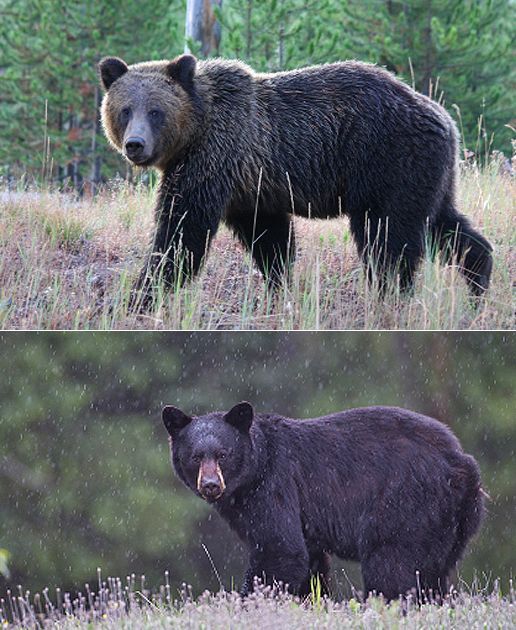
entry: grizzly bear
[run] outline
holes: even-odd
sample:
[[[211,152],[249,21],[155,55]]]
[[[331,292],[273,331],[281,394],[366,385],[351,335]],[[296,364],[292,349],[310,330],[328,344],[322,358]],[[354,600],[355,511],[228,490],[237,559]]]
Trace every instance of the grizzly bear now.
[[[169,434],[174,470],[187,487],[215,507],[249,549],[249,564],[241,591],[245,596],[253,587],[255,576],[267,583],[281,582],[293,592],[303,595],[309,592],[311,576],[318,575],[327,591],[330,587],[330,554],[361,563],[365,596],[374,592],[390,600],[415,589],[432,589],[435,598],[446,592],[448,575],[462,555],[468,542],[479,528],[485,508],[478,465],[470,455],[465,454],[454,434],[438,420],[395,407],[369,407],[349,410],[310,420],[295,420],[275,414],[257,414],[249,403],[241,402],[229,411],[191,417],[171,405],[163,408],[163,420]]]
[[[382,288],[388,275],[398,274],[401,289],[410,288],[416,267],[423,253],[427,232],[449,262],[455,255],[474,295],[480,295],[488,288],[492,263],[491,246],[457,210],[456,191],[458,143],[456,126],[446,111],[434,101],[418,93],[380,67],[352,60],[279,73],[256,73],[242,62],[217,59],[199,61],[187,54],[170,61],[145,62],[130,66],[117,57],[104,58],[99,65],[101,82],[106,92],[102,105],[102,125],[111,144],[133,164],[144,167],[154,166],[162,173],[156,208],[156,231],[149,256],[132,297],[144,308],[152,305],[152,290],[158,276],[170,287],[176,287],[197,272],[221,221],[225,222],[249,250],[270,285],[277,286],[294,257],[295,243],[292,215],[321,218],[348,215],[352,234],[371,277],[376,276]]]

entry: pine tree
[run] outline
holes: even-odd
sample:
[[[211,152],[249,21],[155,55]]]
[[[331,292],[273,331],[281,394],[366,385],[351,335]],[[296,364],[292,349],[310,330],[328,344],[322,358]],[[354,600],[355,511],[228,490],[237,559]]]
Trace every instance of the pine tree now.
[[[339,1],[331,0],[268,0],[259,2],[255,0],[236,0],[223,5],[221,16],[223,29],[222,52],[225,56],[242,58],[258,70],[273,71],[288,69],[335,60],[343,57],[343,51],[349,52],[350,48],[345,45],[349,40],[342,32],[339,21],[343,16]]]
[[[258,70],[274,71],[352,58],[375,62],[389,68],[421,91],[441,100],[454,116],[460,107],[461,123],[468,148],[476,148],[479,115],[489,133],[494,132],[493,146],[510,154],[510,124],[514,97],[514,70],[511,65],[511,42],[515,40],[515,3],[509,0],[230,0],[215,10],[222,26],[221,56],[242,58]],[[118,173],[125,177],[127,166],[109,150],[99,127],[99,92],[95,67],[99,57],[115,53],[132,63],[144,59],[170,58],[184,50],[185,0],[151,0],[143,6],[135,0],[87,2],[83,0],[0,0],[0,124],[3,140],[0,144],[0,173],[55,181],[81,190],[85,183],[95,188],[100,181]]]
[[[365,2],[350,1],[346,8],[350,21],[350,29],[360,34],[359,47],[369,35],[373,45],[371,60],[384,65],[414,84],[416,89],[443,102],[450,112],[455,115],[455,105],[460,109],[465,141],[471,148],[475,148],[479,116],[486,115],[486,127],[495,134],[493,145],[510,153],[510,131],[504,126],[510,121],[512,101],[514,96],[514,70],[511,63],[511,46],[516,34],[515,4],[507,0],[414,0],[375,2],[370,0]]]
[[[3,71],[0,104],[0,124],[8,141],[0,144],[0,164],[19,175],[43,176],[45,180],[56,179],[63,185],[82,190],[85,181],[95,187],[100,181],[101,170],[104,178],[111,176],[123,166],[119,158],[107,150],[107,144],[99,127],[99,111],[100,97],[96,65],[101,57],[108,54],[123,56],[131,63],[144,59],[171,56],[181,51],[183,43],[180,2],[173,3],[157,0],[145,4],[145,12],[136,0],[108,2],[87,2],[79,0],[63,3],[56,0],[6,0],[0,7],[1,22],[0,29],[0,67]]]

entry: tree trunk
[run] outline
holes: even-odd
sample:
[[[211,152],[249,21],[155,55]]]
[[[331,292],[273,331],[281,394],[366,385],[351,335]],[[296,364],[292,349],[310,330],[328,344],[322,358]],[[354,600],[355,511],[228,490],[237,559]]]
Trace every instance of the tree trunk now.
[[[253,4],[253,0],[247,0],[246,26],[246,60],[249,61],[251,57],[252,49],[252,22]]]
[[[283,71],[285,63],[285,16],[283,10],[283,0],[281,0],[280,3],[282,9],[281,14],[279,29],[278,44],[278,68]]]
[[[94,116],[91,143],[91,162],[92,166],[91,173],[91,195],[93,196],[97,193],[100,182],[101,166],[101,157],[97,151],[97,138],[100,131],[100,108],[101,100],[99,86],[95,86],[94,93]]]
[[[424,62],[422,83],[421,90],[423,94],[433,97],[432,90],[432,80],[434,68],[434,55],[432,37],[432,0],[429,0],[427,5],[426,24],[423,33],[424,55]]]
[[[220,25],[216,19],[214,11],[214,6],[222,7],[222,0],[187,0],[187,4],[185,34],[186,41],[185,46],[185,52],[192,52],[189,46],[191,42],[197,43],[200,47],[200,53],[204,58],[212,54],[218,54],[221,34]]]

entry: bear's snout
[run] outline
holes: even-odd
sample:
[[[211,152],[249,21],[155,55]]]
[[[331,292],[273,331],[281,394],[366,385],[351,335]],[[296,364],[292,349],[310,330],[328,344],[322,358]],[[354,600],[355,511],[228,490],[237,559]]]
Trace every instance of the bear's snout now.
[[[222,495],[222,491],[220,485],[217,480],[205,480],[202,485],[200,489],[201,495],[207,500],[216,500]]]
[[[197,489],[202,498],[210,502],[215,501],[221,497],[225,489],[225,484],[223,475],[219,465],[214,459],[206,459],[201,462],[197,480]]]
[[[145,142],[144,138],[137,136],[132,136],[127,139],[125,143],[125,152],[128,158],[133,161],[137,162],[144,155],[145,147]]]

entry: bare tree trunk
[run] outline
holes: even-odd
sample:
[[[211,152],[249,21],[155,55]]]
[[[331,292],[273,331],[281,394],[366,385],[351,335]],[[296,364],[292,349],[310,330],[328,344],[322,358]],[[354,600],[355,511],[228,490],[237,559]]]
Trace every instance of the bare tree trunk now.
[[[280,4],[282,8],[280,24],[279,28],[278,47],[278,66],[281,71],[284,67],[285,61],[285,17],[283,11],[283,0],[281,0]]]
[[[66,177],[65,167],[60,163],[57,169],[57,175],[58,185],[60,189],[63,185]],[[58,113],[58,126],[59,137],[60,139],[63,131],[63,112],[61,108]],[[61,103],[65,100],[62,97],[62,90],[61,95],[60,101]]]
[[[247,0],[246,28],[246,60],[249,61],[251,56],[252,48],[252,20],[253,4],[253,0]]]
[[[423,34],[423,40],[425,48],[424,59],[424,63],[422,83],[421,92],[431,97],[432,97],[431,88],[431,83],[434,67],[434,59],[432,37],[432,0],[428,0],[426,20],[426,25]]]
[[[101,162],[101,157],[97,152],[97,138],[100,131],[100,105],[101,101],[100,96],[100,91],[97,85],[95,86],[94,95],[94,117],[91,142],[91,158],[92,162],[91,175],[91,195],[93,196],[97,193],[100,182]]]
[[[215,6],[222,7],[222,0],[187,0],[185,32],[186,41],[185,44],[185,52],[191,52],[189,45],[190,41],[197,42],[200,46],[201,56],[206,57],[212,54],[218,54],[221,35],[220,25],[216,19],[214,11]]]

